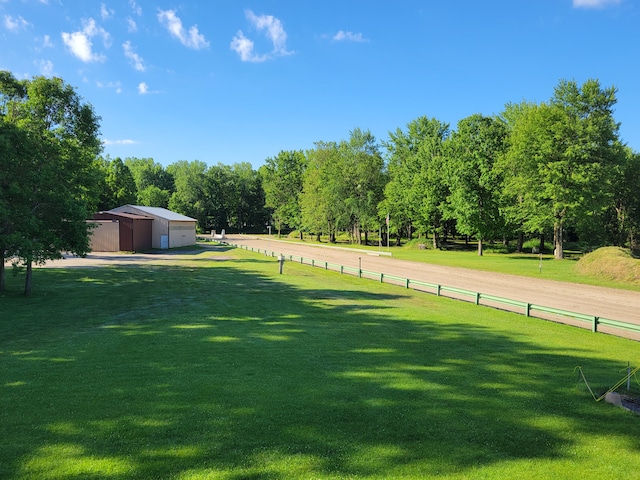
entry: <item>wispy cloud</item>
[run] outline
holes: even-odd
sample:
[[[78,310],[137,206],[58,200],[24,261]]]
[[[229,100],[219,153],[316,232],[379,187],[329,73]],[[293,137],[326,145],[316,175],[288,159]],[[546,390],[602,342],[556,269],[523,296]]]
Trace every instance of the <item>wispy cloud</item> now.
[[[137,4],[135,0],[129,0],[129,4],[131,8],[132,12],[138,16],[141,16],[142,14],[142,8]]]
[[[125,41],[122,46],[124,51],[125,57],[130,60],[135,69],[142,72],[146,69],[143,62],[143,59],[134,51],[130,41]]]
[[[118,94],[122,92],[121,84],[118,80],[118,82],[108,82],[104,83],[104,82],[99,81],[95,83],[98,88],[111,88],[116,90],[114,91]]]
[[[573,6],[576,8],[603,8],[612,5],[620,4],[623,0],[573,0]]]
[[[21,16],[15,18],[9,15],[4,15],[4,25],[6,29],[14,33],[18,33],[18,32],[26,30],[31,24],[27,21]]]
[[[232,40],[229,47],[239,55],[241,60],[247,62],[261,62],[273,57],[289,55],[293,53],[287,50],[286,42],[287,36],[282,23],[278,18],[270,15],[257,15],[251,10],[246,10],[245,15],[254,28],[259,32],[263,32],[268,40],[272,42],[273,48],[271,52],[267,54],[259,54],[254,52],[255,45],[253,41],[245,36],[241,29]]]
[[[50,36],[45,34],[43,38],[43,41],[42,46],[46,48],[51,48],[54,46],[51,40]]]
[[[34,62],[38,67],[42,76],[51,77],[53,74],[53,63],[49,60],[42,59]]]
[[[134,140],[130,139],[124,139],[114,140],[104,139],[102,143],[105,145],[130,145],[137,144],[138,142]]]
[[[100,13],[101,11],[101,19],[106,20],[114,16],[115,12],[113,9],[109,9],[103,2],[101,5]]]
[[[127,29],[129,33],[135,33],[137,30],[137,24],[133,18],[129,17],[126,18],[127,24]]]
[[[339,30],[332,38],[333,41],[338,41],[361,42],[367,42],[368,40],[363,37],[362,33],[354,33],[350,31],[345,31]]]
[[[141,82],[138,86],[138,90],[139,94],[143,95],[149,93],[149,89],[147,84],[145,82]]]
[[[209,46],[209,43],[202,34],[199,33],[197,25],[190,27],[188,31],[185,31],[181,20],[176,14],[175,10],[159,10],[158,17],[159,22],[168,30],[171,35],[179,40],[186,47],[198,50]]]
[[[93,53],[93,45],[92,38],[96,36],[101,36],[106,47],[110,46],[110,35],[102,28],[97,26],[95,20],[91,18],[88,20],[83,20],[83,30],[71,33],[63,32],[61,34],[64,44],[70,49],[71,53],[84,62],[103,62],[107,58],[102,54]]]

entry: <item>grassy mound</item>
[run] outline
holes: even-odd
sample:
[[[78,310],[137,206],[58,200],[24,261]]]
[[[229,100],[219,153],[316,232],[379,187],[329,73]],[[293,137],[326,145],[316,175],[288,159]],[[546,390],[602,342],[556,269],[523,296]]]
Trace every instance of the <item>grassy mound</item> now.
[[[577,271],[583,274],[597,277],[605,279],[619,281],[632,284],[640,285],[640,260],[632,256],[630,250],[617,247],[603,247],[582,257],[576,264]]]

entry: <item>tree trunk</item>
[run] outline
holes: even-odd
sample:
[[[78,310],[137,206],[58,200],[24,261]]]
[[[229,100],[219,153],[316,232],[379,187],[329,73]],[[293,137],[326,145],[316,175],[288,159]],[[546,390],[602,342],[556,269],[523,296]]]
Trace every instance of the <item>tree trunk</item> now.
[[[478,256],[483,256],[483,244],[482,239],[480,236],[478,239]]]
[[[523,249],[524,239],[524,233],[521,231],[519,231],[517,235],[517,242],[516,249],[516,253],[522,253]]]
[[[544,250],[545,246],[545,237],[544,233],[541,233],[539,236],[539,250],[541,254]]]
[[[557,260],[563,259],[563,243],[562,222],[558,219],[554,224],[554,258]]]
[[[433,248],[436,249],[440,249],[439,234],[434,228],[432,237],[433,239]]]
[[[4,264],[5,260],[5,255],[4,250],[0,250],[0,291],[4,291],[5,289],[5,268]]]
[[[27,264],[24,293],[26,297],[27,296],[31,294],[32,288],[32,261],[28,260]]]

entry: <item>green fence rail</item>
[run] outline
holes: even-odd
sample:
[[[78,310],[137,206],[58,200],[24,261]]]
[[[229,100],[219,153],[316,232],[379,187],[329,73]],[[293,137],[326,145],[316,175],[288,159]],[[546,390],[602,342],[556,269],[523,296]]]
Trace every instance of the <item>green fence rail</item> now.
[[[411,279],[378,272],[369,271],[354,267],[346,266],[294,255],[285,255],[285,259],[289,261],[333,271],[343,274],[348,274],[377,281],[401,286],[424,292],[473,302],[477,305],[493,306],[485,302],[508,307],[507,310],[530,317],[549,319],[541,314],[546,314],[558,317],[564,317],[579,321],[594,332],[599,332],[599,326],[604,326],[629,332],[640,333],[640,325],[632,323],[569,311],[472,291],[450,286]],[[276,252],[218,240],[219,243],[276,258]]]

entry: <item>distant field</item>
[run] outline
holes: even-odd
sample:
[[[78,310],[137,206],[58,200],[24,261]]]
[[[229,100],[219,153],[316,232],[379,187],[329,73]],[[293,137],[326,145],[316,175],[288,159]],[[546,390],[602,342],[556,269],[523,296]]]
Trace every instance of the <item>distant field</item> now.
[[[0,293],[0,478],[25,479],[129,478],[212,479],[269,478],[332,479],[433,478],[444,479],[574,479],[631,478],[637,471],[639,417],[603,402],[595,402],[574,369],[581,365],[594,391],[603,392],[623,377],[627,364],[640,365],[640,343],[539,320],[290,263],[281,276],[273,259],[243,251],[219,248],[167,266],[48,269],[35,271],[33,296],[21,297],[22,278],[8,277],[8,292]]]

